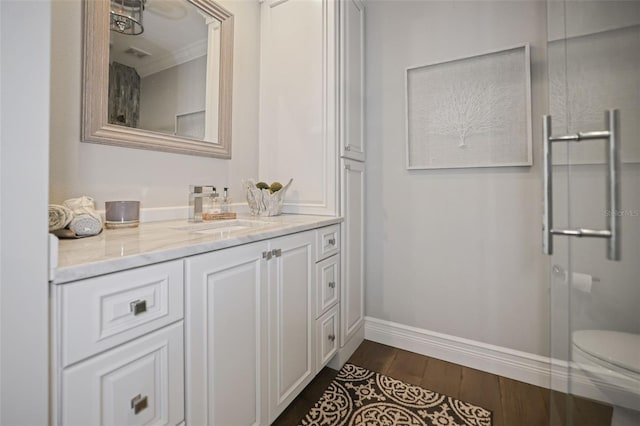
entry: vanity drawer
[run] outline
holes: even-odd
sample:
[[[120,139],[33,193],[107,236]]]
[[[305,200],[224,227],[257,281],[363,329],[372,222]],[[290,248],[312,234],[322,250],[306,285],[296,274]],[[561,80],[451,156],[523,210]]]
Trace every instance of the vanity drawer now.
[[[55,289],[60,292],[57,309],[61,324],[61,361],[63,367],[85,358],[152,331],[183,318],[183,260],[178,260],[93,278],[59,286]]]
[[[176,425],[184,420],[183,326],[182,321],[118,347],[64,370],[62,376],[62,426],[104,425],[116,425],[120,426],[158,424],[165,425]]]
[[[326,312],[339,301],[340,291],[340,255],[335,255],[316,263],[316,306],[315,317],[317,318]]]
[[[320,371],[323,367],[327,365],[331,359],[337,352],[339,345],[339,304],[337,304],[321,317],[316,320],[316,373]]]
[[[317,250],[316,248],[317,257],[316,261],[319,261],[338,253],[340,249],[340,225],[336,224],[318,229],[316,231],[316,242]]]

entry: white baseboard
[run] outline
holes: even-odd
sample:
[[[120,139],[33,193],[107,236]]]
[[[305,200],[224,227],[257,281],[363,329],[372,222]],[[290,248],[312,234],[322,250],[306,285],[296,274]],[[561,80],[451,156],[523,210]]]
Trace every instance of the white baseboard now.
[[[370,317],[365,317],[365,339],[380,343],[476,369],[543,387],[549,388],[550,377],[549,370],[549,358],[467,339],[430,331]]]
[[[365,317],[365,339],[494,374],[542,387],[567,393],[568,389],[569,377],[571,377],[571,390],[573,394],[611,404],[633,407],[637,407],[640,396],[621,385],[599,382],[597,387],[575,364],[570,367],[568,362],[534,354],[440,333],[370,317]]]

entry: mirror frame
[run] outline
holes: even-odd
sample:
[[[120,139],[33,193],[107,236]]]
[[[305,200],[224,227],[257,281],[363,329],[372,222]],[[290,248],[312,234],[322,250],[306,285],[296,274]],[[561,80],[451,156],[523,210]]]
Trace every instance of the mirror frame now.
[[[108,123],[109,48],[110,36],[109,22],[110,0],[84,0],[84,23],[82,115],[81,140],[85,142],[178,153],[227,159],[231,159],[233,59],[233,33],[234,19],[232,14],[211,0],[186,0],[190,3],[204,11],[221,22],[220,37],[220,50],[218,144],[181,136],[116,125]]]

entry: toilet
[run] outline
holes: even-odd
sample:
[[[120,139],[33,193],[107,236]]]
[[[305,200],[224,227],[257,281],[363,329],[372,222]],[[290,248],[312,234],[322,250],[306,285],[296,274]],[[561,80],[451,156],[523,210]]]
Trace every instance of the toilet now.
[[[603,330],[580,330],[573,333],[573,352],[572,357],[577,366],[592,383],[596,386],[604,398],[613,405],[612,426],[640,426],[640,334]]]

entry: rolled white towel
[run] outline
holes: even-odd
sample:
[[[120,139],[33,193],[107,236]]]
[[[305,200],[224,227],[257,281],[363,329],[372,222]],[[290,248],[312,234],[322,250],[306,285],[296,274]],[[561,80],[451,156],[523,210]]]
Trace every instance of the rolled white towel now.
[[[73,218],[73,214],[70,209],[62,205],[49,205],[48,211],[49,221],[49,232],[65,228],[70,223]]]
[[[99,213],[95,210],[95,205],[94,201],[91,197],[83,196],[82,197],[71,199],[64,201],[63,205],[68,208],[73,212],[74,217],[69,224],[69,229],[78,236],[89,236],[99,234],[102,230],[102,218]]]

